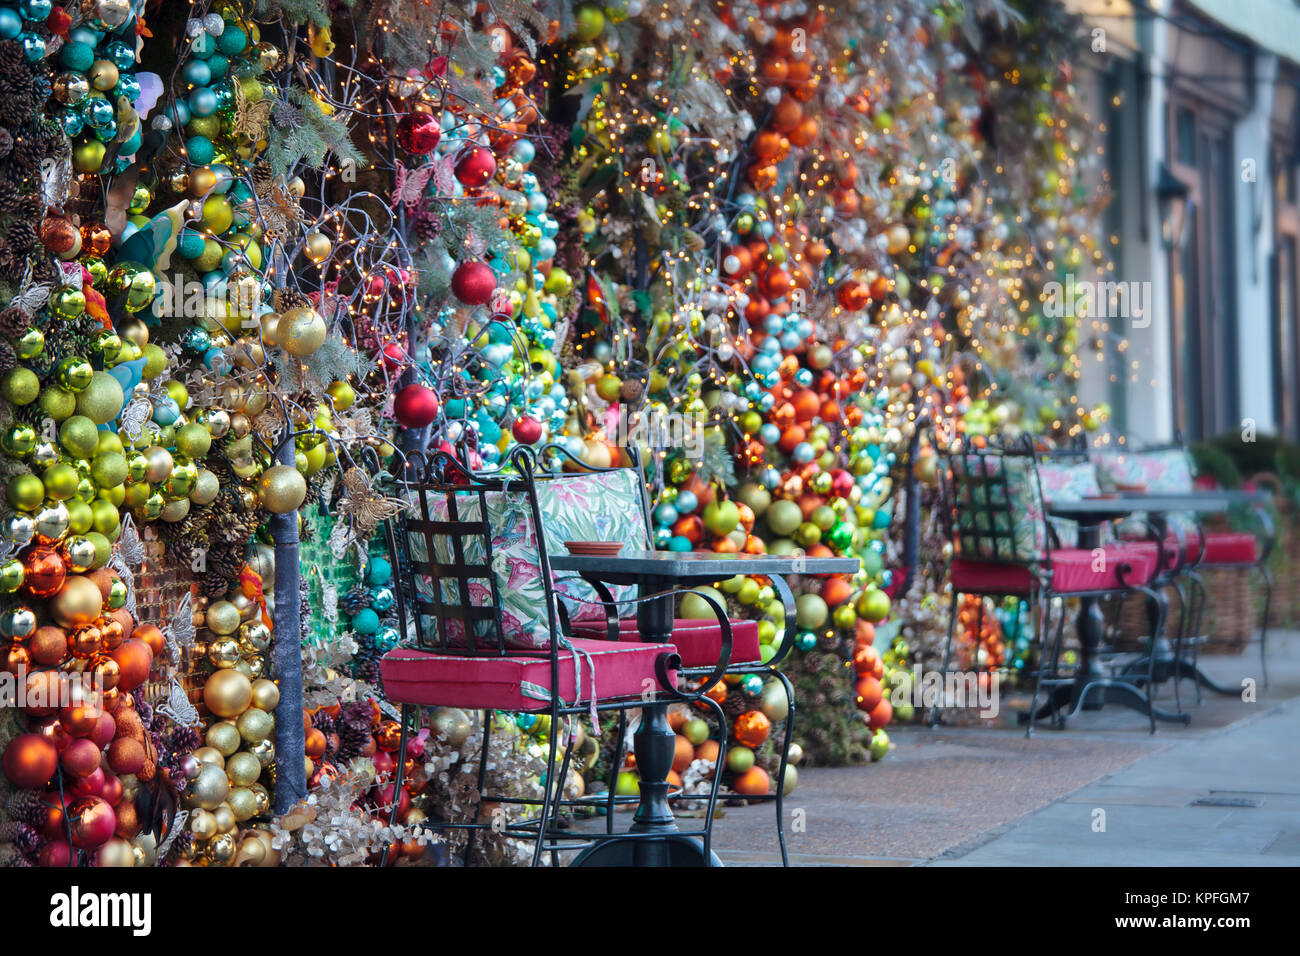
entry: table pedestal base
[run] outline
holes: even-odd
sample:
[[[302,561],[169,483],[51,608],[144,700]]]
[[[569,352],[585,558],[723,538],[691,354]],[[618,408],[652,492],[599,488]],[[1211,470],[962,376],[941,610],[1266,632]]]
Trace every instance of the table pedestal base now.
[[[1159,720],[1187,724],[1191,721],[1189,714],[1170,711],[1153,704],[1145,692],[1129,680],[1102,677],[1090,680],[1082,686],[1059,686],[1048,691],[1048,701],[1039,707],[1032,715],[1034,721],[1054,715],[1061,725],[1082,710],[1099,710],[1106,703],[1117,703]],[[1027,712],[1021,712],[1018,719],[1021,724],[1029,723],[1031,715]]]

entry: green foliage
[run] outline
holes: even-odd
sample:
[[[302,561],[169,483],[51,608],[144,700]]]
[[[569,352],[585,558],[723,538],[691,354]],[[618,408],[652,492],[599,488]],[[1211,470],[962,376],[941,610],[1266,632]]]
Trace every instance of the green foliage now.
[[[1221,447],[1207,443],[1192,443],[1188,447],[1197,474],[1212,477],[1220,487],[1232,489],[1241,486],[1241,475],[1233,459]]]
[[[348,128],[341,119],[326,114],[314,98],[301,87],[291,87],[287,92],[287,98],[276,105],[267,129],[268,148],[265,154],[276,176],[289,176],[303,161],[316,170],[323,168],[328,155],[332,154],[340,165],[351,163],[358,167],[365,165],[362,155],[351,142]]]
[[[281,17],[293,24],[309,23],[318,27],[324,27],[330,25],[329,6],[328,0],[258,0],[256,8],[256,18],[262,20]],[[347,6],[352,6],[354,0],[341,0]]]

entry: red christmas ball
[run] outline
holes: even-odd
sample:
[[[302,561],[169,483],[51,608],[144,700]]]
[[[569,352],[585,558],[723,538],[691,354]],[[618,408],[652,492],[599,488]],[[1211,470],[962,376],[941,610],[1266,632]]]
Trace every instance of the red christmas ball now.
[[[92,741],[87,739],[78,739],[69,743],[61,755],[61,763],[64,770],[75,778],[84,778],[99,769],[101,754],[99,747]]]
[[[542,424],[536,419],[530,416],[522,416],[516,419],[512,427],[512,433],[515,440],[523,444],[534,444],[542,437]]]
[[[391,372],[403,366],[406,360],[405,353],[402,347],[395,342],[385,345],[380,354],[380,357],[387,370]]]
[[[3,760],[4,775],[17,787],[25,789],[44,786],[54,774],[58,765],[58,749],[52,741],[40,734],[24,734],[14,737],[4,751]]]
[[[454,173],[459,182],[467,188],[474,189],[483,187],[490,181],[496,169],[496,159],[492,151],[486,147],[476,146],[467,149],[457,158]]]
[[[441,131],[438,121],[428,113],[417,112],[405,115],[398,123],[397,138],[399,144],[406,152],[414,154],[425,154],[433,151],[440,141]]]
[[[75,865],[75,854],[70,844],[61,839],[42,845],[38,854],[38,859],[40,867],[69,867]]]
[[[439,410],[439,402],[436,394],[426,386],[419,384],[410,384],[400,390],[394,400],[394,414],[398,422],[405,427],[418,428],[426,426],[433,422]]]
[[[483,262],[472,260],[459,264],[451,277],[451,289],[457,299],[467,305],[482,305],[489,301],[496,289],[496,278],[491,268]]]

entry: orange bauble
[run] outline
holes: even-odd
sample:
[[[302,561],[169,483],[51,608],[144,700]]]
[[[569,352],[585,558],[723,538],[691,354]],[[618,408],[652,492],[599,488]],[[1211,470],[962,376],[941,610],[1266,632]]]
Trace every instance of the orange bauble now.
[[[51,625],[45,625],[38,628],[28,642],[28,647],[33,663],[42,667],[56,666],[62,662],[67,653],[67,636],[61,628]]]
[[[737,794],[744,796],[766,796],[770,789],[770,778],[766,771],[756,765],[745,772],[734,777],[731,782],[731,789]]]
[[[841,577],[830,577],[824,583],[821,592],[821,596],[828,606],[833,608],[845,603],[852,594],[852,586]]]
[[[23,588],[34,597],[47,598],[55,594],[62,588],[67,576],[67,568],[63,559],[54,548],[47,546],[39,546],[32,549],[24,560],[24,571]]]
[[[83,702],[70,704],[61,708],[59,721],[63,728],[70,736],[79,738],[88,737],[94,733],[100,717],[103,712],[100,708],[90,703]]]
[[[866,283],[858,281],[849,281],[842,284],[837,288],[836,295],[837,301],[841,307],[848,311],[859,311],[866,307],[869,301],[869,288]]]
[[[801,389],[793,396],[793,403],[795,410],[796,421],[803,423],[809,422],[817,415],[820,408],[820,397],[812,389]]]
[[[22,734],[13,738],[5,749],[3,757],[3,768],[5,776],[18,788],[28,789],[44,786],[57,770],[59,756],[58,749],[52,741],[38,734]]]
[[[122,625],[123,631],[121,640],[132,638],[135,627],[135,622],[130,613],[124,608],[120,608],[109,613],[108,616]]]
[[[695,758],[695,748],[685,736],[675,735],[675,748],[672,769],[678,773],[683,773]]]
[[[761,192],[771,190],[776,186],[778,179],[778,173],[775,166],[762,164],[750,165],[747,171],[747,179],[754,188]]]
[[[153,657],[161,656],[165,648],[165,637],[162,631],[154,624],[142,624],[136,628],[132,635],[133,639],[143,641],[148,647]]]
[[[771,723],[769,719],[762,711],[755,710],[742,713],[736,718],[733,728],[733,736],[739,743],[752,749],[759,748],[767,738],[771,728]]]
[[[856,699],[856,706],[862,711],[870,714],[883,698],[883,690],[879,681],[872,676],[862,676],[856,681],[854,687]]]
[[[760,66],[760,71],[764,79],[773,84],[782,84],[790,73],[790,65],[785,58],[779,55],[771,55],[764,58]]]
[[[777,104],[773,110],[771,121],[776,130],[787,135],[795,130],[802,121],[804,117],[803,109],[798,100],[787,94]]]
[[[770,300],[778,300],[783,298],[791,292],[792,284],[790,274],[781,268],[773,267],[768,269],[760,282],[764,293]]]
[[[820,130],[819,124],[815,118],[806,116],[795,129],[790,132],[789,137],[791,143],[800,147],[810,146],[816,138]]]
[[[678,535],[685,538],[694,545],[700,544],[704,531],[704,525],[702,519],[697,515],[689,514],[679,518],[672,526],[673,535]]]
[[[756,135],[752,149],[755,156],[762,161],[769,162],[775,160],[781,145],[781,136],[778,132],[771,130],[763,130]]]
[[[860,645],[854,651],[852,660],[855,671],[859,676],[870,676],[879,679],[875,672],[878,665],[883,665],[878,651],[872,645]]]
[[[314,760],[319,760],[327,750],[327,739],[324,733],[316,727],[306,730],[305,743],[305,749],[306,755]]]
[[[86,573],[85,577],[99,588],[103,601],[107,602],[109,598],[112,584],[119,579],[117,573],[107,568],[101,568]]]
[[[874,730],[879,729],[889,724],[892,719],[893,712],[891,703],[886,699],[882,698],[870,712],[868,718],[869,726]]]
[[[710,739],[698,746],[695,750],[694,759],[710,762],[716,762],[719,754],[720,746],[718,741]]]
[[[62,677],[58,671],[49,670],[29,673],[25,680],[25,703],[24,712],[30,716],[41,717],[53,715],[58,709]]]
[[[153,658],[153,654],[148,644],[135,638],[125,641],[111,652],[111,657],[118,663],[120,673],[118,685],[123,691],[131,691],[143,684],[148,678]]]

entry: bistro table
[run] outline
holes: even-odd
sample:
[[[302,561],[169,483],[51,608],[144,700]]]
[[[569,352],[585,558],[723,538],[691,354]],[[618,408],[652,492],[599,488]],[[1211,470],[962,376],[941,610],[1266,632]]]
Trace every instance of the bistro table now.
[[[625,550],[614,556],[560,554],[549,557],[552,572],[574,572],[593,585],[637,585],[641,597],[712,583],[740,574],[768,576],[786,608],[786,628],[793,627],[796,614],[793,595],[783,575],[856,573],[861,565],[858,559],[639,550]],[[677,827],[668,802],[668,776],[674,753],[675,735],[667,722],[668,701],[653,701],[643,706],[641,719],[633,739],[642,796],[629,832],[638,835],[603,842],[576,857],[573,866],[684,866],[721,865],[715,856],[706,860],[699,840],[676,836]],[[638,606],[637,621],[640,639],[654,643],[672,643],[674,608],[672,593],[657,600],[645,601]]]
[[[1269,501],[1270,493],[1264,490],[1208,489],[1185,493],[1120,493],[1117,500],[1132,506],[1133,510],[1147,513],[1159,539],[1163,541],[1168,539],[1168,512],[1183,511],[1202,513],[1221,513],[1236,505],[1259,505]],[[1167,638],[1162,636],[1154,648],[1157,655],[1155,681],[1162,682],[1170,678],[1193,680],[1197,684],[1224,695],[1237,696],[1241,689],[1223,685],[1213,680],[1195,664],[1175,652]]]
[[[1189,723],[1191,715],[1164,710],[1151,700],[1149,687],[1145,692],[1141,687],[1142,679],[1135,676],[1111,676],[1104,671],[1099,653],[1105,627],[1098,595],[1086,595],[1080,598],[1080,609],[1077,628],[1081,649],[1080,658],[1073,685],[1053,688],[1046,704],[1027,718],[1034,720],[1050,714],[1059,714],[1063,703],[1070,703],[1070,716],[1081,710],[1100,710],[1106,701],[1120,703],[1161,720]],[[1093,550],[1101,547],[1101,531],[1104,523],[1142,510],[1160,512],[1197,509],[1188,507],[1189,496],[1180,495],[1140,496],[1115,496],[1065,501],[1046,501],[1045,508],[1050,515],[1075,521],[1078,525],[1078,549]],[[1205,510],[1226,510],[1226,502],[1211,503],[1207,499]],[[1151,652],[1160,660],[1167,651],[1155,648],[1154,643]],[[1166,649],[1169,643],[1161,637]]]

